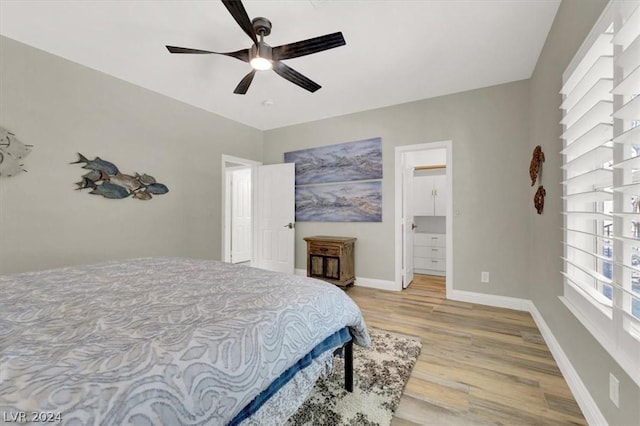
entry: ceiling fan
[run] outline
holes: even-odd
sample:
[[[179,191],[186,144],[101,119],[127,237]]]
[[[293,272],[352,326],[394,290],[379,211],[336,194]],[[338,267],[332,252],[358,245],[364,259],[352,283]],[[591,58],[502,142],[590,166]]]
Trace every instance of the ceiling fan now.
[[[169,52],[179,54],[215,54],[229,56],[248,63],[254,68],[242,79],[234,90],[235,94],[246,94],[257,70],[267,70],[272,69],[283,78],[311,92],[317,91],[321,86],[282,62],[281,61],[315,53],[345,45],[346,43],[341,32],[334,33],[275,47],[269,46],[263,39],[270,34],[272,25],[268,18],[258,17],[250,20],[244,7],[240,0],[222,0],[223,4],[244,32],[250,37],[254,44],[248,49],[239,50],[234,52],[217,52],[172,46],[166,46]]]

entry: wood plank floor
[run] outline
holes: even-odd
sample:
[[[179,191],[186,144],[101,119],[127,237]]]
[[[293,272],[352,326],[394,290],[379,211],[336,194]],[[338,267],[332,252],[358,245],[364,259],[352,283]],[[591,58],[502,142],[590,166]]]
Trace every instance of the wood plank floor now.
[[[417,274],[411,286],[400,293],[352,286],[347,292],[361,308],[368,326],[400,333],[418,336],[422,339],[423,349],[405,389],[403,397],[392,424],[396,426],[438,424],[433,418],[438,412],[447,417],[452,412],[460,422],[446,424],[500,424],[504,425],[545,424],[587,424],[549,350],[529,313],[462,302],[446,300],[444,278]]]

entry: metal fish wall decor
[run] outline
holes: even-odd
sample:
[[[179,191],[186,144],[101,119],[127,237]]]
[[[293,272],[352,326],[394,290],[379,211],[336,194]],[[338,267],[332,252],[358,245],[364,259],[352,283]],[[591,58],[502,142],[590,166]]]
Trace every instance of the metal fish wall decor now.
[[[115,199],[120,199],[130,197],[142,200],[149,200],[155,195],[160,195],[165,194],[170,190],[163,184],[156,182],[155,178],[149,175],[136,173],[133,175],[122,174],[114,164],[97,157],[93,160],[88,159],[78,152],[79,159],[69,164],[85,164],[81,167],[90,171],[82,175],[82,180],[76,183],[78,190],[87,189],[91,189],[90,194],[100,195],[106,198]]]
[[[13,176],[25,170],[23,160],[31,151],[32,145],[25,145],[17,139],[13,133],[2,127],[0,127],[0,177],[9,177]]]

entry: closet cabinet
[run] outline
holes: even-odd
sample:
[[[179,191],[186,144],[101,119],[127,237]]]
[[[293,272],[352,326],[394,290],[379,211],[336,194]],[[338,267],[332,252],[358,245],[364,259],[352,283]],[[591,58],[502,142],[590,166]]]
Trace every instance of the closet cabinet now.
[[[414,236],[414,273],[436,275],[442,276],[446,275],[446,234],[424,233],[416,233]]]
[[[446,175],[441,174],[439,175],[430,175],[414,176],[413,185],[413,216],[446,216],[446,199],[447,195],[446,188]]]

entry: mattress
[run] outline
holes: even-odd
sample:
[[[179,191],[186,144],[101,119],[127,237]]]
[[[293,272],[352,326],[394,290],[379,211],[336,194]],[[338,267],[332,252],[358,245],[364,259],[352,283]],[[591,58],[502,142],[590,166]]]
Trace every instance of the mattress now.
[[[0,276],[0,410],[7,412],[58,412],[65,424],[227,424],[288,370],[332,335],[346,327],[356,344],[367,346],[370,341],[364,321],[358,308],[343,290],[322,281],[208,260],[173,258],[144,258],[13,275]]]

